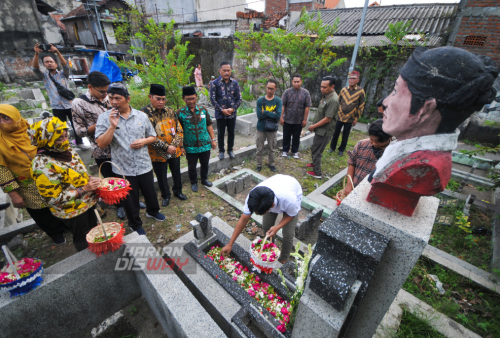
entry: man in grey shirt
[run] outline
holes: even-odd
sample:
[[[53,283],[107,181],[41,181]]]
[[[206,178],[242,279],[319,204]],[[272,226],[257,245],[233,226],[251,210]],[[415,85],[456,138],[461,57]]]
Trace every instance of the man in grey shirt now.
[[[156,133],[146,114],[129,106],[130,96],[126,87],[118,82],[110,85],[107,91],[109,99],[113,109],[100,115],[96,124],[95,137],[99,148],[111,147],[111,160],[121,169],[113,168],[113,172],[120,178],[122,172],[130,183],[132,189],[123,203],[130,227],[141,235],[146,234],[142,226],[142,221],[139,215],[139,188],[145,198],[147,217],[160,221],[165,221],[165,216],[159,212],[159,204],[154,185],[154,179],[151,161],[148,151],[147,145],[156,141]]]

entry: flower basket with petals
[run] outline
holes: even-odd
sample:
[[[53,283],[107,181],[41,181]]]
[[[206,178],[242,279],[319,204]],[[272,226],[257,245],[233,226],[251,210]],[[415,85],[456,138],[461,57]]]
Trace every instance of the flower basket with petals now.
[[[18,261],[6,246],[2,246],[2,249],[9,263],[0,271],[0,295],[9,291],[11,297],[25,294],[39,286],[44,279],[40,276],[43,272],[43,264],[41,260],[34,258],[24,258]]]
[[[99,225],[90,230],[88,234],[86,235],[86,239],[89,245],[89,250],[94,253],[99,257],[101,254],[105,254],[110,251],[114,251],[120,248],[123,243],[123,238],[125,230],[123,227],[123,223],[111,222],[103,223],[97,211],[95,210],[98,219]]]
[[[99,171],[99,176],[101,180],[101,184],[96,191],[96,195],[104,202],[109,205],[114,205],[118,204],[121,200],[125,199],[131,189],[130,183],[126,180],[124,174],[122,178],[110,177],[106,178],[102,178],[101,174],[101,170],[102,164],[108,162],[114,165],[121,171],[122,170],[111,161],[106,161],[101,164]]]
[[[281,267],[282,264],[278,261],[280,254],[280,250],[275,244],[271,242],[267,243],[268,236],[266,236],[263,241],[259,236],[252,242],[250,250],[250,259],[255,268],[259,273],[262,272],[269,274],[271,273],[273,269]]]

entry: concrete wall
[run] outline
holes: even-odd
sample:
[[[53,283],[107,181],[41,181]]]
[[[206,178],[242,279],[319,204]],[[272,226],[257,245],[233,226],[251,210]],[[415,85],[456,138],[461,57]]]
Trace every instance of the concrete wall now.
[[[217,38],[228,37],[235,34],[236,26],[236,22],[235,18],[234,20],[224,20],[210,21],[190,23],[186,23],[178,24],[177,27],[183,34],[192,34],[198,31],[202,32],[204,37],[213,38]]]
[[[219,0],[215,1],[199,0],[194,0],[197,13],[197,17],[198,21],[227,20],[236,20],[236,12],[243,11],[246,7],[246,0]]]
[[[47,43],[50,43],[64,46],[64,42],[63,37],[61,33],[61,30],[53,18],[49,15],[45,15],[41,13],[38,13],[42,27],[45,38]]]
[[[79,7],[82,4],[79,0],[78,2],[74,0],[44,0],[44,2],[59,10],[60,10],[65,14],[66,14],[75,9]]]
[[[0,17],[0,50],[15,50],[25,48],[28,46],[34,45],[36,42],[43,43],[43,37],[39,27],[36,15],[39,14],[34,12],[32,0],[2,0],[0,3],[0,13],[3,13]]]
[[[152,18],[153,18],[158,22],[169,22],[173,19],[176,23],[193,22],[198,21],[196,13],[195,8],[194,0],[171,0],[167,1],[163,0],[146,0],[143,5],[143,9],[148,13],[152,14]],[[174,12],[171,15],[167,13],[171,10]]]

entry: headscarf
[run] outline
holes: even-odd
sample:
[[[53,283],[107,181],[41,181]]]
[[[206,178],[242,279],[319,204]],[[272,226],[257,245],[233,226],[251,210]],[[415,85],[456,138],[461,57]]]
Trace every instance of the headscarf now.
[[[0,107],[0,113],[9,117],[15,122],[11,124],[0,123],[0,165],[7,167],[10,170],[21,177],[31,177],[30,169],[32,160],[35,156],[37,151],[37,148],[31,144],[30,139],[27,133],[29,124],[26,120],[22,118],[18,109],[11,105],[1,104]]]
[[[72,156],[69,150],[69,139],[60,144],[54,144],[61,136],[64,130],[68,129],[66,122],[62,122],[58,117],[52,117],[52,118],[39,121],[30,126],[29,132],[32,138],[32,144],[39,148],[39,153],[43,153],[54,158],[54,159],[66,162],[71,161]]]

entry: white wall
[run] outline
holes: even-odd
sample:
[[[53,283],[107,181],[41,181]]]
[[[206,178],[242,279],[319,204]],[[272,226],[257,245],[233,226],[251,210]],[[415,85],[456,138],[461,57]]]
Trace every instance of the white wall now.
[[[146,0],[145,3],[146,13],[152,14],[152,18],[153,18],[159,22],[169,22],[173,19],[176,23],[191,22],[195,22],[196,18],[194,0]],[[173,11],[172,15],[168,15],[167,13],[170,9]],[[203,0],[206,1],[214,1],[212,0]]]
[[[197,31],[202,31],[205,37],[210,37],[217,38],[226,37],[234,34],[236,26],[236,20],[223,20],[225,21],[220,20],[222,21],[204,22],[190,23],[180,24],[176,27],[181,31],[182,34],[191,34]],[[220,33],[220,36],[210,36],[209,33]]]
[[[236,20],[236,12],[243,11],[247,7],[246,0],[194,0],[195,4],[198,14],[198,21],[225,20]]]
[[[102,22],[104,32],[106,36],[107,40],[109,44],[115,44],[117,43],[116,39],[114,35],[114,30],[112,24],[108,22]]]

